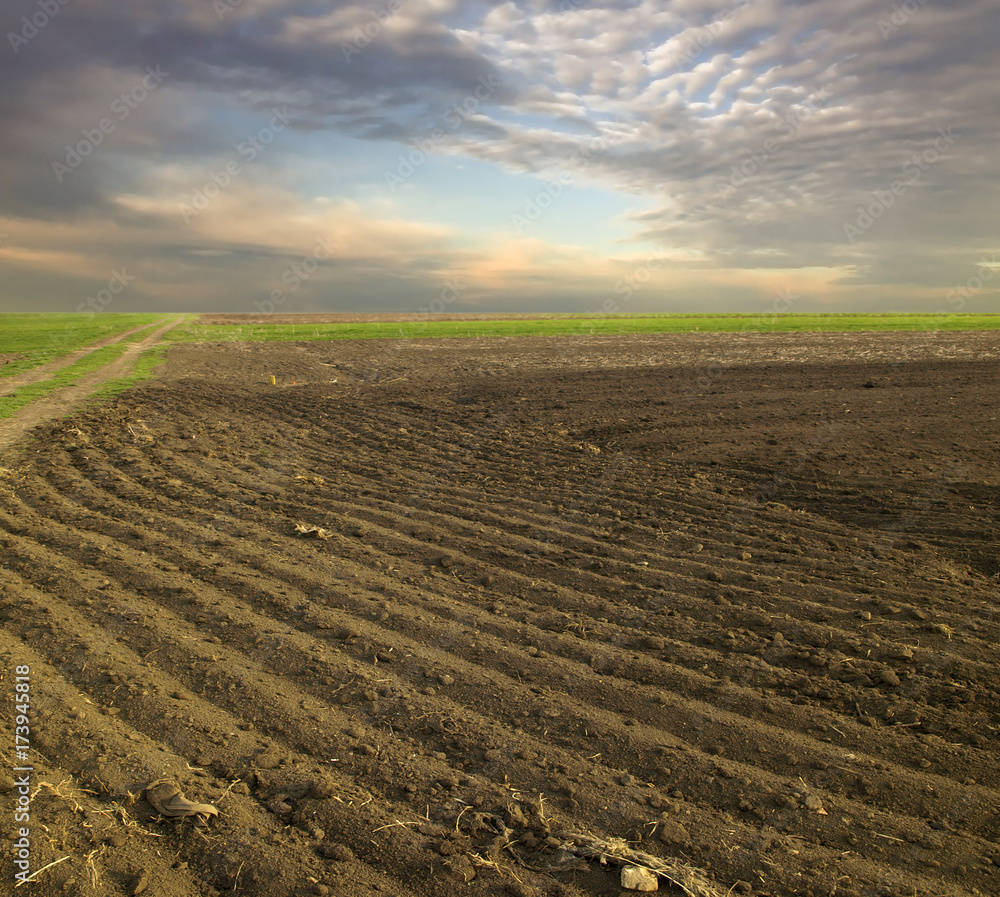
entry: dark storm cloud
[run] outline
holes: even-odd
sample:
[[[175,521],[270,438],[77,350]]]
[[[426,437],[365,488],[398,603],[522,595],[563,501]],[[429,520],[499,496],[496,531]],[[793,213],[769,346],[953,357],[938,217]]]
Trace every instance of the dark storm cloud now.
[[[288,188],[289,172],[322,159],[328,139],[344,134],[374,144],[417,145],[438,127],[431,151],[482,160],[505,171],[549,178],[568,170],[580,186],[597,185],[636,200],[633,238],[687,251],[707,268],[831,268],[844,284],[946,281],[998,247],[996,154],[1000,9],[995,1],[761,0],[572,0],[493,3],[452,0],[374,0],[367,4],[257,0],[163,0],[135,5],[99,0],[28,0],[1,12],[0,211],[16,244],[18,222],[103,221],[122,238],[157,231],[159,243],[142,250],[171,263],[175,246],[204,249],[184,226],[163,196],[189,194],[277,109],[287,110],[291,125],[239,184],[245,209],[270,214],[253,193]],[[279,254],[287,250],[244,235],[217,257],[245,266],[235,250]],[[75,150],[90,134],[104,143],[72,164]],[[125,119],[114,112],[116,102],[141,94]],[[141,89],[150,70],[167,73],[154,90]],[[936,276],[913,258],[937,260]],[[101,120],[114,127],[101,137]]]

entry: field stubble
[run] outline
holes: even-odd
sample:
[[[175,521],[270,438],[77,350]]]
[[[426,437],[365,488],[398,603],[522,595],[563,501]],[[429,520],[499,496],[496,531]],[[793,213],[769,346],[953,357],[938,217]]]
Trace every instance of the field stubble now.
[[[618,846],[704,871],[719,892],[781,895],[992,894],[1000,861],[998,773],[998,415],[1000,335],[715,335],[175,346],[165,375],[98,408],[45,428],[0,481],[4,670],[29,663],[34,684],[34,869],[69,856],[40,874],[33,893],[307,895],[618,895],[619,869],[585,857]],[[166,776],[221,813],[204,827],[160,818],[140,795],[144,784]]]

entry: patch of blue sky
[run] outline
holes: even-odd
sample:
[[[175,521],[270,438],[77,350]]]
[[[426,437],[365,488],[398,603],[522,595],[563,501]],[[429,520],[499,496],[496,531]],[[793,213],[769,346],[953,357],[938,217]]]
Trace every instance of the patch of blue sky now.
[[[709,103],[711,96],[717,87],[717,81],[711,81],[703,85],[692,94],[687,95],[686,98],[689,103]]]
[[[775,36],[775,30],[771,28],[759,27],[739,32],[733,24],[725,28],[713,43],[716,52],[723,50],[738,59],[750,51],[758,48],[762,43]]]
[[[625,195],[586,179],[583,174],[575,172],[542,176],[507,171],[493,163],[456,156],[430,156],[398,189],[382,191],[382,197],[391,196],[394,214],[451,228],[459,242],[473,246],[482,245],[483,237],[494,238],[507,232],[511,238],[540,239],[553,243],[578,245],[607,252],[617,241],[628,237],[632,229],[625,216],[643,203],[639,197]]]
[[[717,53],[718,49],[710,45],[703,47],[696,42],[686,41],[681,44],[682,56],[677,62],[673,70],[677,72],[689,72],[702,63],[710,61]]]
[[[486,15],[490,12],[494,5],[486,0],[474,0],[474,2],[459,3],[454,8],[443,15],[442,20],[448,27],[455,29],[474,31],[482,22]],[[403,4],[410,0],[397,0]],[[390,0],[382,0],[384,6]]]
[[[394,141],[366,140],[335,132],[304,134],[294,132],[282,140],[281,147],[271,157],[262,153],[258,164],[279,166],[295,178],[296,189],[311,195],[342,198],[362,201],[374,195],[385,196],[389,191],[388,182],[392,176],[408,181],[399,174],[418,173],[424,166],[422,159],[434,159],[415,147]]]

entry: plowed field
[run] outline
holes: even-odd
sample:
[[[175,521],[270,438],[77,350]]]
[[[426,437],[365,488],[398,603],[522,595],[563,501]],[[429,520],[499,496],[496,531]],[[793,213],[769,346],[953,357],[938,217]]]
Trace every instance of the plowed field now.
[[[6,454],[0,488],[0,649],[6,707],[18,665],[31,669],[31,894],[172,895],[544,895],[618,897],[623,846],[659,858],[697,894],[962,896],[1000,891],[1000,579],[1000,333],[972,334],[752,334],[174,346],[162,376],[98,408],[39,429],[25,451]],[[206,825],[159,816],[142,795],[147,782],[174,777],[187,797],[219,808]],[[5,713],[0,790],[16,800],[12,722]],[[15,824],[4,826],[7,881]]]

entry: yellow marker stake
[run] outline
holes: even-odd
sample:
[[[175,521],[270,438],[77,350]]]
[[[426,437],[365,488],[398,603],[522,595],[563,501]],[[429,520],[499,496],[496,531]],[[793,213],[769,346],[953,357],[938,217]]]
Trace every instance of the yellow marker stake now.
[[[274,375],[269,376],[269,381],[270,385],[276,385],[276,379]]]

